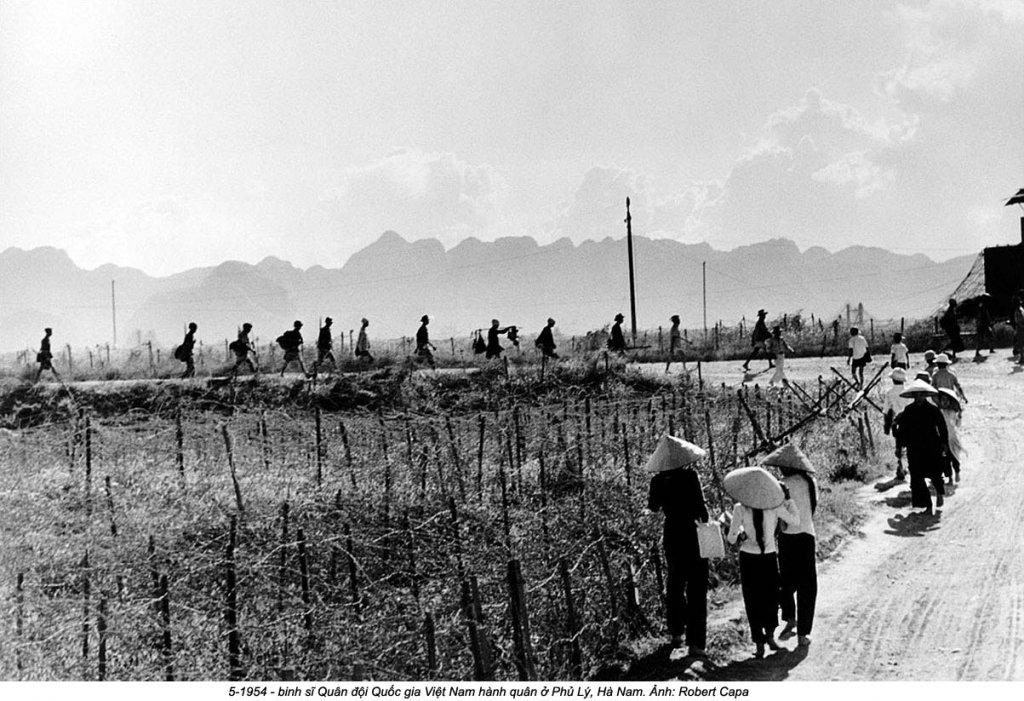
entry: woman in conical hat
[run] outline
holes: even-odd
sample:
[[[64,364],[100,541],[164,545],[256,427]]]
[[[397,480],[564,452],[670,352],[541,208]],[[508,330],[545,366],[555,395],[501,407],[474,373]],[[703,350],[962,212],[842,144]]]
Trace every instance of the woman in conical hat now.
[[[945,420],[948,436],[949,462],[951,470],[946,472],[950,483],[959,482],[961,461],[965,451],[959,438],[958,429],[961,423],[962,405],[959,398],[954,390],[946,387],[938,387],[937,404]]]
[[[884,411],[883,429],[886,435],[892,434],[895,419],[912,400],[899,395],[905,390],[906,373],[903,368],[897,367],[891,371],[890,375],[893,385],[886,393],[883,407]],[[895,480],[902,483],[906,479],[905,468],[901,459],[897,464]],[[920,379],[929,378],[928,374],[922,371]]]
[[[775,629],[778,625],[780,582],[775,533],[779,520],[799,527],[800,516],[786,488],[760,466],[732,470],[723,481],[726,490],[736,501],[730,522],[728,542],[740,545],[740,569],[741,591],[755,649],[755,657],[764,657],[766,644],[771,650],[778,650],[779,646],[775,639]]]
[[[784,640],[798,634],[798,645],[807,646],[810,642],[817,592],[816,563],[816,535],[813,520],[818,498],[817,484],[813,476],[816,471],[804,453],[792,443],[787,443],[766,457],[762,464],[778,467],[783,476],[782,483],[788,488],[800,517],[799,526],[785,523],[778,539],[781,612],[785,625],[779,637]]]
[[[926,480],[930,480],[936,491],[936,506],[941,507],[944,501],[943,472],[947,463],[948,445],[948,432],[941,411],[928,399],[937,396],[937,390],[923,380],[916,379],[900,394],[913,400],[896,419],[893,428],[896,439],[896,456],[899,460],[906,449],[913,508],[925,508],[924,514],[932,514],[932,502]]]
[[[706,645],[708,568],[708,561],[700,556],[696,527],[696,522],[707,522],[709,517],[699,476],[693,467],[707,454],[702,448],[679,438],[665,434],[660,440],[645,469],[652,474],[647,507],[653,512],[661,511],[664,515],[663,543],[667,567],[666,588],[666,609],[667,625],[673,646],[683,643],[683,632],[690,656],[703,656]]]

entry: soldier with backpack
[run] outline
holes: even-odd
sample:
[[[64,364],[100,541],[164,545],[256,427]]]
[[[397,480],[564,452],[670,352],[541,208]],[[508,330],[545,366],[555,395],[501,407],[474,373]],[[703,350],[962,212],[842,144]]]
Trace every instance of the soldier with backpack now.
[[[283,377],[288,366],[294,362],[298,363],[301,371],[304,376],[308,375],[301,354],[301,348],[303,341],[300,330],[303,325],[301,321],[296,320],[291,330],[286,331],[280,336],[276,340],[279,346],[285,351],[280,376]]]
[[[177,347],[174,352],[174,357],[181,362],[186,364],[185,370],[181,376],[181,380],[195,376],[194,350],[195,340],[194,336],[198,325],[194,322],[190,322],[188,326],[188,330],[184,337],[182,344]]]
[[[234,353],[236,360],[231,372],[232,379],[236,376],[242,364],[247,364],[252,372],[257,372],[257,366],[250,357],[250,353],[255,354],[255,348],[249,338],[249,334],[252,329],[252,323],[244,322],[236,340],[229,344],[229,349]]]
[[[560,357],[555,353],[556,345],[554,341],[552,329],[556,322],[553,318],[548,318],[547,324],[542,330],[535,341],[535,346],[542,351],[543,356],[554,359]]]

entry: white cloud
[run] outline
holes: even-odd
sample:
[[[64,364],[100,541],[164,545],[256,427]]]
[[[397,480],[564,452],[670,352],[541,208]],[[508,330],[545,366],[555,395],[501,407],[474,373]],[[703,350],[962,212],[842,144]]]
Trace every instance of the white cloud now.
[[[902,64],[879,75],[879,81],[885,94],[910,109],[934,108],[953,99],[974,83],[992,60],[1011,60],[1020,71],[1019,33],[1024,27],[1024,4],[1018,0],[933,0],[920,8],[900,4],[890,15],[906,49],[906,58]],[[1006,47],[1013,47],[1009,56],[1003,53]]]
[[[839,186],[853,185],[855,196],[859,198],[865,197],[876,191],[884,190],[891,186],[896,178],[892,169],[884,169],[871,161],[865,152],[853,152],[810,174],[813,180]]]
[[[486,237],[502,226],[507,216],[508,185],[500,174],[488,165],[467,163],[451,153],[428,153],[415,149],[404,149],[391,153],[381,160],[363,167],[350,168],[345,175],[344,182],[323,192],[320,200],[329,206],[333,217],[359,240],[372,240],[388,229],[396,230],[408,238],[436,237],[449,246],[468,235]]]

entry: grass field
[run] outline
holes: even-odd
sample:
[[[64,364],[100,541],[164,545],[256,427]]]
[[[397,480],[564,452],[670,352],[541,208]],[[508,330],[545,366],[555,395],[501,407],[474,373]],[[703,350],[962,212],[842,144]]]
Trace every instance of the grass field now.
[[[659,518],[645,513],[647,479],[641,468],[659,436],[668,430],[714,450],[700,470],[710,508],[715,515],[729,504],[718,488],[720,477],[760,443],[740,396],[767,435],[775,435],[807,413],[791,395],[699,385],[690,378],[567,362],[558,369],[505,376],[498,366],[471,375],[383,372],[322,383],[262,382],[243,387],[152,385],[79,389],[7,387],[2,410],[13,429],[0,434],[0,531],[5,545],[1,562],[0,677],[8,679],[524,679],[578,679],[609,675],[629,660],[631,641],[663,631],[663,590]],[[881,437],[856,414],[843,418],[837,410],[792,434],[821,470],[820,549],[824,555],[861,517],[846,480],[880,475]],[[729,596],[738,574],[735,555],[712,563],[713,597]]]

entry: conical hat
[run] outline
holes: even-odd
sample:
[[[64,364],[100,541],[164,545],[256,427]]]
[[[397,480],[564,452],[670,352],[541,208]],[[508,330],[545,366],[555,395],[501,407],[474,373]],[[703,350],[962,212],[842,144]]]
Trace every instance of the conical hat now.
[[[901,383],[905,382],[906,378],[906,372],[902,367],[898,367],[893,369],[889,375],[889,376],[894,383]]]
[[[778,480],[762,467],[755,466],[736,469],[727,474],[723,481],[724,488],[732,499],[748,507],[758,509],[772,509],[781,505],[784,501],[784,495],[782,487]]]
[[[945,396],[956,404],[958,410],[962,407],[960,400],[954,390],[946,388],[938,388],[938,393]],[[942,402],[938,406],[943,407]]]
[[[646,472],[655,473],[676,469],[698,461],[706,456],[706,451],[700,447],[677,437],[665,434],[660,440],[654,452],[649,459],[645,467]]]
[[[813,474],[817,472],[806,456],[798,447],[791,443],[787,443],[771,453],[762,462],[763,465],[775,466]]]
[[[900,393],[900,396],[906,398],[911,398],[918,394],[933,395],[937,395],[937,392],[933,386],[921,379],[916,379],[911,383],[910,383],[904,391]]]
[[[936,364],[945,364],[947,365],[951,363],[949,356],[945,353],[941,353],[934,358],[933,362]]]

